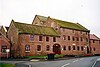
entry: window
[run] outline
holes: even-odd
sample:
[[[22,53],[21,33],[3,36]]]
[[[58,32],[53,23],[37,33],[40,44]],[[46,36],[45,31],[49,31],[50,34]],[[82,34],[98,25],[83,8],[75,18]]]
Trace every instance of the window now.
[[[68,46],[68,50],[70,51],[71,50],[71,46]]]
[[[74,30],[71,31],[74,33]]]
[[[73,46],[73,50],[75,50],[75,46]]]
[[[65,31],[64,27],[63,29],[62,29],[64,33]]]
[[[66,40],[66,36],[64,34],[63,36],[63,40]]]
[[[0,39],[2,37],[0,32]]]
[[[74,35],[72,38],[73,41],[75,41]]]
[[[81,46],[81,50],[83,51],[83,46]]]
[[[66,50],[66,46],[63,46],[63,50]]]
[[[93,50],[95,51],[96,50],[94,46]]]
[[[86,32],[86,36],[88,33],[89,32]]]
[[[86,42],[88,42],[88,38],[86,38]]]
[[[80,37],[81,41],[83,41],[82,37]]]
[[[46,37],[46,41],[48,42],[49,41],[49,37]]]
[[[56,37],[53,37],[53,42],[56,42]]]
[[[93,43],[95,43],[95,40],[93,40]]]
[[[34,41],[34,35],[30,35],[30,40],[33,41]]]
[[[37,45],[37,51],[41,51],[41,45]]]
[[[50,50],[50,46],[48,45],[46,45],[46,51],[49,51]]]
[[[78,45],[77,48],[78,52],[80,50]]]
[[[42,36],[39,36],[39,41],[42,41]]]
[[[80,38],[76,37],[77,41],[79,41],[79,39]]]
[[[68,40],[70,40],[70,36],[68,36]]]
[[[28,51],[30,51],[30,45],[25,45],[25,49],[26,53]]]
[[[80,34],[82,34],[82,31],[80,31]]]
[[[7,46],[2,46],[2,53],[6,53]]]

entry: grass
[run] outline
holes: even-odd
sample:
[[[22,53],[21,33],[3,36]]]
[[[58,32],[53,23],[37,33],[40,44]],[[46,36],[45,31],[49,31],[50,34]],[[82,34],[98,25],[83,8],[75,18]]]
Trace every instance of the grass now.
[[[0,63],[0,67],[14,67],[14,64],[4,63]]]
[[[37,59],[46,59],[47,57],[47,55],[39,55],[37,56],[27,56],[24,58],[34,59],[32,58]],[[61,54],[60,55],[58,54],[57,54],[53,57],[57,58],[61,58],[65,55]]]

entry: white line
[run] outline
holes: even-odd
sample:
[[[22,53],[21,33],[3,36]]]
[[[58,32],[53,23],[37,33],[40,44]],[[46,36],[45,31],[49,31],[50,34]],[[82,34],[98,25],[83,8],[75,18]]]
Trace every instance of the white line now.
[[[75,62],[80,61],[78,60],[74,60],[76,61],[72,61]]]
[[[71,63],[68,63],[62,66],[60,67],[64,67],[70,64]]]

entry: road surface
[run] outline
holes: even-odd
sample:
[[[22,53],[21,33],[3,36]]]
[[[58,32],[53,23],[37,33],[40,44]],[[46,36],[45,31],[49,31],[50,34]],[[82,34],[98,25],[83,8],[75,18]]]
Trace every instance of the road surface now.
[[[88,57],[78,58],[67,60],[51,61],[47,61],[37,62],[27,62],[23,64],[26,64],[30,65],[30,67],[92,67],[95,62],[99,57],[100,59],[100,56],[96,57]]]

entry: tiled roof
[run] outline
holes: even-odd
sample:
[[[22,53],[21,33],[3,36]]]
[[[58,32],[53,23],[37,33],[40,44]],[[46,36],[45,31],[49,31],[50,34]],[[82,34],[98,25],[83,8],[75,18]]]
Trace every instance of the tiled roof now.
[[[90,31],[78,23],[74,23],[65,21],[60,20],[51,18],[52,20],[58,24],[59,24],[60,27],[65,28],[78,30],[83,31],[87,31],[88,32]],[[42,21],[46,21],[47,19],[47,17],[42,16],[38,15],[39,19]]]
[[[43,35],[54,36],[59,36],[59,35],[54,29],[50,27],[46,27],[40,26],[29,24],[17,22],[14,22],[15,27],[18,28],[19,32],[20,33],[33,34]]]
[[[94,34],[90,34],[90,39],[99,40],[100,40],[100,38],[99,38],[95,35]]]

